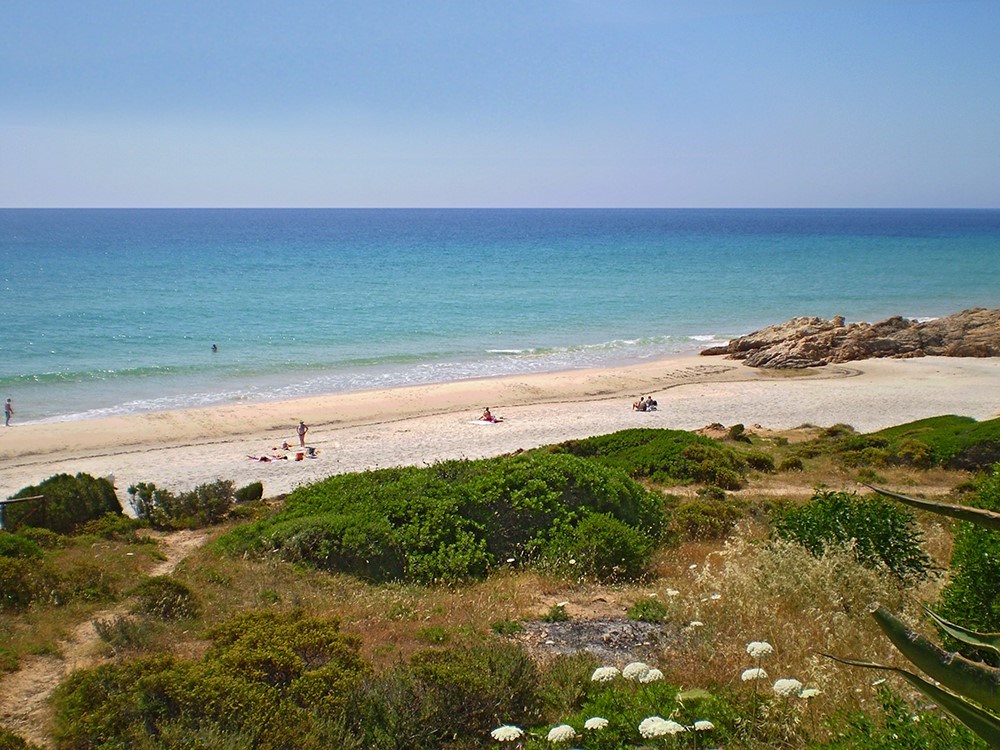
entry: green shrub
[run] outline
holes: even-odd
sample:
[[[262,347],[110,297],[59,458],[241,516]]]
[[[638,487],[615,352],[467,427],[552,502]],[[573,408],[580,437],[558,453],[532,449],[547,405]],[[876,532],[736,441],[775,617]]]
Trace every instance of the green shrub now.
[[[89,561],[82,561],[62,572],[58,585],[59,596],[62,601],[73,599],[83,601],[97,602],[114,600],[118,578],[116,572],[105,566]]]
[[[491,631],[496,634],[502,636],[506,636],[515,635],[524,631],[524,627],[520,622],[512,620],[501,620],[491,623]]]
[[[715,484],[728,488],[739,488],[743,480],[738,481],[736,487],[730,487],[732,474],[742,477],[746,470],[746,464],[737,451],[714,440],[685,431],[652,429],[630,429],[607,435],[565,442],[545,449],[554,452],[563,452],[592,459],[604,465],[620,469],[634,478],[649,478],[659,483],[670,484],[698,482]],[[715,480],[722,468],[726,470],[727,483]]]
[[[23,526],[17,530],[17,535],[35,543],[41,548],[46,550],[59,549],[65,547],[67,541],[66,537],[48,529],[29,526]]]
[[[904,446],[910,446],[912,440],[921,443],[930,448],[932,465],[941,465],[947,468],[973,471],[986,470],[993,464],[1000,461],[1000,418],[978,422],[971,418],[951,415],[930,418],[888,428],[872,434],[887,441],[896,454],[907,453],[912,455],[915,451],[911,446],[904,451]],[[900,454],[900,460],[905,462],[905,456]]]
[[[784,459],[778,466],[778,471],[801,471],[805,470],[805,466],[802,462],[802,459],[798,456],[790,456]]]
[[[221,548],[236,555],[251,552],[272,556],[276,550],[283,559],[346,572],[379,581],[402,580],[431,583],[484,577],[488,571],[513,558],[522,566],[543,559],[551,561],[589,546],[573,530],[590,515],[609,515],[629,530],[597,521],[594,530],[607,535],[611,548],[591,556],[586,565],[596,571],[616,569],[621,564],[604,565],[605,558],[624,552],[631,568],[636,552],[643,553],[660,539],[664,525],[663,500],[620,472],[574,456],[537,451],[528,454],[477,461],[450,461],[423,468],[412,467],[341,475],[294,491],[276,515],[234,530],[218,541]],[[622,550],[620,543],[626,537],[632,550]]]
[[[414,655],[410,667],[418,683],[426,695],[425,704],[430,710],[429,723],[434,726],[440,740],[434,747],[441,747],[457,739],[459,747],[481,747],[489,738],[488,731],[501,723],[530,724],[538,718],[537,667],[522,645],[506,641],[491,641],[483,644],[461,645],[444,650],[428,650]]]
[[[541,617],[542,621],[550,623],[561,622],[566,622],[570,620],[570,616],[566,610],[565,605],[557,603],[552,605],[546,613]]]
[[[741,508],[734,502],[713,497],[702,497],[679,504],[674,510],[669,527],[671,535],[682,541],[723,539],[731,533],[742,514]]]
[[[873,568],[884,567],[906,582],[913,582],[926,578],[932,570],[931,560],[921,549],[921,535],[916,526],[913,514],[909,509],[874,495],[860,498],[855,494],[818,490],[806,505],[776,509],[773,518],[775,534],[780,538],[801,544],[815,556],[822,556],[828,547],[851,545],[854,557],[862,564]]]
[[[6,557],[0,557],[0,611],[8,611],[25,609],[40,594],[40,587],[38,577],[38,564],[24,558]]]
[[[128,491],[132,499],[132,504],[138,518],[150,521],[155,527],[163,529],[198,528],[218,523],[226,517],[233,505],[235,494],[234,483],[228,480],[218,480],[214,482],[200,485],[193,490],[175,495],[169,491],[160,489],[151,483],[140,483],[130,486]]]
[[[263,484],[259,481],[247,485],[236,490],[234,498],[236,503],[243,503],[254,502],[262,499],[263,495]]]
[[[737,442],[751,443],[750,437],[745,434],[745,428],[743,424],[734,424],[727,430],[727,439]]]
[[[182,582],[169,576],[147,577],[139,583],[132,593],[136,598],[134,612],[165,620],[189,619],[198,616],[199,607],[194,595],[188,586]]]
[[[18,735],[0,726],[0,750],[41,750],[40,746],[28,742]]]
[[[627,617],[631,620],[656,624],[664,622],[669,613],[667,606],[657,599],[653,598],[647,598],[636,601],[627,611]]]
[[[173,738],[165,747],[202,747],[195,738],[225,738],[226,743],[204,747],[305,748],[309,750],[340,746],[329,741],[328,723],[344,716],[355,685],[367,669],[358,653],[358,639],[340,633],[336,621],[265,613],[242,613],[211,631],[212,644],[202,659],[191,661],[161,656],[127,661],[75,672],[55,691],[56,733],[61,747],[159,747],[149,744],[148,737]]]
[[[958,747],[967,750],[987,750],[987,744],[964,726],[942,712],[931,707],[915,708],[893,693],[883,685],[878,688],[878,700],[881,716],[874,716],[867,712],[855,711],[842,715],[838,714],[829,719],[831,738],[820,746],[826,750],[882,750],[886,748],[906,748],[916,750],[953,750]]]
[[[587,516],[574,527],[568,530],[545,547],[544,556],[553,568],[567,574],[609,582],[636,579],[645,573],[654,547],[648,537],[626,524],[610,515],[594,513]]]
[[[136,532],[144,526],[143,522],[123,514],[108,513],[100,518],[88,521],[80,526],[78,530],[80,534],[87,534],[114,541],[120,541],[128,543],[138,543],[142,541]]]
[[[106,618],[98,618],[92,621],[95,631],[100,639],[113,649],[116,655],[139,652],[149,648],[152,641],[152,627],[150,623],[139,619],[122,616],[113,616]]]
[[[73,534],[79,525],[109,513],[121,514],[122,510],[111,481],[103,478],[97,479],[87,474],[79,473],[75,477],[67,474],[56,475],[35,486],[26,487],[12,497],[16,498],[44,496],[45,501],[30,501],[6,505],[5,514],[8,527],[15,528],[23,524],[36,527],[42,527],[61,534]]]
[[[966,522],[959,524],[953,547],[948,583],[941,592],[941,603],[939,612],[942,616],[963,626],[981,632],[1000,632],[1000,533]],[[968,505],[1000,512],[1000,463],[993,468],[993,472],[977,481],[977,496]]]
[[[4,531],[0,531],[0,557],[28,559],[40,559],[43,555],[41,547],[34,541],[24,536]]]
[[[744,458],[750,468],[763,473],[774,473],[775,469],[775,465],[771,456],[760,451],[752,451],[745,454]]]

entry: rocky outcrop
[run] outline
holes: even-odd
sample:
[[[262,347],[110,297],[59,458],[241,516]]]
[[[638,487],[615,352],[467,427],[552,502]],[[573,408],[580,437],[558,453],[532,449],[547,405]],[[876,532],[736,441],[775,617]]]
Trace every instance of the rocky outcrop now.
[[[826,320],[815,317],[801,317],[731,340],[728,345],[701,351],[703,355],[726,355],[731,359],[743,360],[748,366],[764,368],[797,369],[872,358],[888,357],[899,358],[927,356],[987,357],[1000,356],[1000,311],[977,308],[942,318],[921,322],[895,317],[875,323],[846,323],[842,317]]]

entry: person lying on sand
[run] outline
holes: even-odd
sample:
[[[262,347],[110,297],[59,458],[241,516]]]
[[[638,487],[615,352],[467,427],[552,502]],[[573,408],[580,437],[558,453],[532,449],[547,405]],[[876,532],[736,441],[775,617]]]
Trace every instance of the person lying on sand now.
[[[262,462],[269,462],[279,460],[287,460],[288,457],[285,455],[271,455],[273,456],[262,455],[258,456],[254,455],[248,455],[247,458],[251,460]]]

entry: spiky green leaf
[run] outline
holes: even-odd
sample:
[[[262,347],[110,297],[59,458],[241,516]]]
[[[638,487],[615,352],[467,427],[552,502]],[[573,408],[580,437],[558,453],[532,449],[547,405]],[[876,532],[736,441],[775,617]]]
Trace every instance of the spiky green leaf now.
[[[1000,670],[968,659],[954,652],[947,652],[925,637],[910,628],[884,607],[876,605],[873,609],[872,614],[883,631],[904,656],[925,673],[951,690],[992,710],[1000,710]]]
[[[976,648],[988,649],[1000,654],[1000,633],[982,633],[971,630],[950,622],[933,612],[929,607],[925,606],[925,611],[943,631],[957,640]]]
[[[913,498],[876,487],[868,484],[863,485],[882,495],[919,509],[973,523],[995,531],[1000,531],[1000,513],[983,509],[923,499]]]

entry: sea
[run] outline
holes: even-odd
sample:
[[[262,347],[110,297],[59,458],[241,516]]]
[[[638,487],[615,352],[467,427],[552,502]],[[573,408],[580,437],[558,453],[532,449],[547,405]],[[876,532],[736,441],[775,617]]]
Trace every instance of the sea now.
[[[1000,210],[613,209],[4,209],[0,211],[0,399],[13,398],[16,423],[73,420],[239,402],[253,403],[340,392],[625,364],[699,351],[794,316],[843,316],[850,322],[879,320],[896,315],[925,320],[974,307],[1000,307]]]

